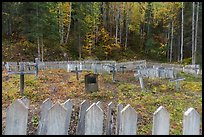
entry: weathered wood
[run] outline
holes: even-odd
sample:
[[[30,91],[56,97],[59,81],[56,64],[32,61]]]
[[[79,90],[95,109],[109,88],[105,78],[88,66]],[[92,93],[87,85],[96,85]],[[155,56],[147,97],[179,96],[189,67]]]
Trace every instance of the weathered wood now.
[[[119,135],[136,135],[137,131],[137,114],[135,110],[129,105],[131,104],[128,104],[125,108],[124,107],[120,113],[121,113],[121,118],[119,128]]]
[[[119,133],[119,130],[121,117],[121,112],[120,114],[121,110],[122,112],[123,106],[122,104],[118,104],[117,107],[117,114],[116,127],[116,135],[120,134]]]
[[[113,104],[111,101],[108,105],[107,117],[106,126],[106,135],[112,135],[113,133]]]
[[[25,97],[22,97],[21,100],[25,105],[25,106],[29,108],[30,102],[30,100]]]
[[[154,112],[153,121],[152,135],[169,135],[169,114],[166,109],[162,106],[161,106]]]
[[[89,106],[89,105],[88,101],[84,100],[80,105],[79,115],[79,119],[76,131],[76,135],[84,135],[85,133],[85,115],[86,111]]]
[[[184,114],[183,121],[183,135],[199,135],[200,133],[200,116],[198,112],[193,108],[189,108]]]
[[[102,104],[99,100],[96,104],[97,105],[102,109]]]
[[[65,129],[65,125],[67,112],[66,108],[65,108],[61,105],[58,103],[57,103],[49,109],[48,112],[47,128],[47,132],[46,135],[66,135],[67,133]]]
[[[65,125],[65,129],[67,133],[68,133],[70,122],[72,110],[73,105],[70,99],[67,100],[67,101],[62,104],[62,106],[64,106],[67,110],[66,118]]]
[[[40,112],[41,110],[40,114],[40,118],[38,130],[38,135],[45,135],[47,132],[47,125],[48,111],[52,106],[52,103],[50,98],[49,98],[45,100],[42,104],[40,108]]]
[[[101,108],[96,105],[96,103],[94,103],[86,110],[85,119],[85,135],[102,135],[103,131],[103,112]]]
[[[10,105],[7,109],[6,122],[5,135],[26,135],[27,128],[28,114],[28,107],[19,99],[18,99]]]

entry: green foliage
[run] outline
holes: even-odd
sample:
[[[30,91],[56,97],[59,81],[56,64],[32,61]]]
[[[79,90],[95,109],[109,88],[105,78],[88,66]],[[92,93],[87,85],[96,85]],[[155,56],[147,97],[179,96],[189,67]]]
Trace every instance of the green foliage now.
[[[34,127],[37,128],[39,123],[39,119],[37,115],[35,115],[33,116],[31,121]]]
[[[85,58],[92,57],[100,59],[98,60],[111,59],[120,60],[135,57],[138,59],[156,59],[160,61],[167,60],[167,53],[169,52],[170,38],[166,38],[169,31],[169,25],[174,19],[173,62],[179,57],[181,28],[180,29],[181,21],[181,2],[136,2],[132,3],[120,2],[122,3],[114,2],[48,2],[2,2],[2,56],[4,61],[9,61],[32,60],[38,55],[38,43],[37,38],[39,38],[40,49],[42,53],[42,42],[43,44],[44,60],[58,60],[79,59],[79,57]],[[192,21],[192,2],[184,2],[184,50],[183,54],[184,60],[191,57]],[[198,37],[196,59],[196,63],[198,63],[202,66],[202,14],[202,4],[200,4],[198,26]],[[123,50],[126,40],[126,33],[127,31],[127,50]],[[116,46],[116,28],[118,28],[117,39],[118,43]],[[68,32],[69,33],[67,42],[65,42]],[[126,25],[129,30],[126,31]],[[63,57],[66,52],[67,56]],[[186,64],[190,63],[188,60]],[[71,15],[70,12],[70,6],[71,8]]]
[[[188,65],[192,63],[192,58],[185,58],[183,61],[184,66],[185,65]]]

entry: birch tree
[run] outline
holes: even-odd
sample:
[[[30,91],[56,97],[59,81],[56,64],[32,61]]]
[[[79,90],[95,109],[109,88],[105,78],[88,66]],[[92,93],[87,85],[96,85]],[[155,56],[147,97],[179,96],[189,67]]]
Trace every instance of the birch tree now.
[[[117,45],[118,32],[118,26],[119,22],[118,24],[119,20],[119,9],[118,5],[120,4],[117,4],[116,7],[117,12],[116,13],[116,19],[115,17],[116,23],[116,37],[115,35],[116,38],[115,39]]]
[[[72,8],[72,3],[70,1],[70,7],[69,11],[70,9],[69,18],[69,22],[68,27],[67,34],[65,42],[65,44],[67,44],[70,30],[71,22],[71,16],[72,10],[71,12]]]
[[[196,23],[195,36],[195,43],[194,56],[195,64],[196,62],[196,57],[197,53],[196,55],[197,49],[197,42],[198,28],[198,24],[199,10],[199,2],[197,2],[197,8],[196,19]]]
[[[174,20],[172,20],[171,31],[171,39],[170,52],[170,62],[172,62],[172,51],[173,43],[173,39],[174,33],[173,35],[174,29]]]
[[[181,53],[180,61],[182,64],[183,60],[183,25],[184,17],[183,10],[184,12],[183,1],[182,4],[182,8],[181,6],[182,10],[182,14],[181,27],[181,52],[180,55]]]
[[[195,3],[194,1],[192,4],[192,65],[195,65],[195,61],[194,54],[195,50],[194,52],[194,45],[195,43],[194,42],[195,38],[194,33],[195,29],[194,31],[194,13],[195,15],[194,11]]]
[[[37,30],[38,28],[37,32],[38,31],[37,35],[37,39],[38,51],[38,58],[40,61],[40,44],[39,31],[39,25],[38,20],[39,16],[39,12],[38,1],[37,3],[37,7],[36,11],[37,17]]]

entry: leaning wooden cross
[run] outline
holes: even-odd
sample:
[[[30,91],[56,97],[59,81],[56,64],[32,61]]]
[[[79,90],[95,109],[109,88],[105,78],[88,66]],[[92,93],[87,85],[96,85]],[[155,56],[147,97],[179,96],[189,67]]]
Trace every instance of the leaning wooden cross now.
[[[20,94],[23,95],[24,93],[24,74],[36,74],[36,77],[38,77],[38,62],[36,58],[36,63],[33,63],[26,66],[29,66],[29,70],[30,70],[30,66],[35,66],[35,70],[33,70],[25,72],[24,69],[24,64],[20,64],[20,71],[8,71],[8,75],[13,74],[19,74],[20,76]]]
[[[109,72],[112,72],[112,81],[115,82],[115,74],[116,72],[115,67],[116,69],[115,65],[106,65],[108,66],[113,69]]]
[[[124,69],[127,68],[123,65],[119,67],[122,69],[122,73],[124,73]]]
[[[79,80],[79,76],[78,75],[79,72],[82,72],[82,70],[78,70],[77,66],[76,65],[75,70],[70,71],[73,72],[77,73],[76,74],[76,79]]]
[[[181,80],[185,80],[185,78],[178,78],[176,79],[171,79],[168,81],[172,82],[176,82],[176,90],[180,89],[180,82]]]
[[[140,86],[143,92],[144,90],[145,92],[144,84],[143,80],[142,75],[138,69],[138,73],[133,75],[137,78],[139,78]]]

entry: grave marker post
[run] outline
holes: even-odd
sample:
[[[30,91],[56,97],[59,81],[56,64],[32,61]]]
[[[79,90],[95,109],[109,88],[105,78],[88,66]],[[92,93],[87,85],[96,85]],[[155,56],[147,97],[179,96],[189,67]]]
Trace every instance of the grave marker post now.
[[[78,70],[78,68],[79,67],[75,66],[75,71],[71,71],[71,72],[75,72],[76,74],[76,79],[79,80],[79,76],[78,73],[81,72],[82,72],[82,70]]]
[[[23,96],[24,92],[24,72],[23,74],[24,69],[24,65],[22,64],[20,64],[20,95]]]
[[[124,73],[124,69],[127,68],[123,65],[119,67],[122,69],[122,73]]]

